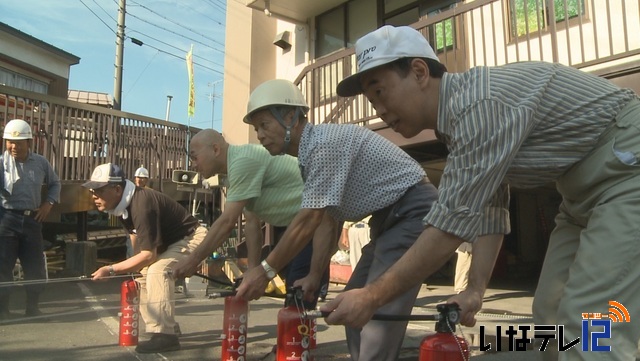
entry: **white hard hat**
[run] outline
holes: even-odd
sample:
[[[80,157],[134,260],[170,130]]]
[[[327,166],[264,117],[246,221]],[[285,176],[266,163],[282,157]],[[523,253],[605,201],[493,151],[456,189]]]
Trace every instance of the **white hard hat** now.
[[[274,79],[263,83],[256,88],[251,94],[247,106],[247,113],[243,120],[245,123],[249,123],[251,115],[256,112],[272,106],[283,106],[302,107],[305,113],[310,109],[300,89],[290,81],[282,79]]]
[[[21,119],[14,119],[9,121],[4,128],[3,138],[6,140],[17,140],[32,139],[32,132],[31,128],[27,122]]]
[[[139,167],[135,172],[134,177],[147,178],[149,178],[149,172],[146,168],[142,167]]]

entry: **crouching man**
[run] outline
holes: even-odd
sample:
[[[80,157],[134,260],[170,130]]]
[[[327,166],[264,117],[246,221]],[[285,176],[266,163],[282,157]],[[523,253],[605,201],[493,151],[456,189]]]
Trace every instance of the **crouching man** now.
[[[137,353],[154,353],[180,350],[180,344],[175,331],[174,279],[169,271],[172,263],[188,256],[202,241],[207,231],[183,206],[167,196],[152,189],[136,187],[131,181],[127,180],[121,168],[110,163],[99,166],[94,170],[90,180],[82,185],[91,191],[97,209],[117,217],[130,235],[135,255],[123,261],[99,268],[92,275],[95,280],[126,273],[141,271],[142,277],[137,279],[140,286],[140,312],[146,326],[146,332],[151,334],[151,340],[140,342],[136,348]]]

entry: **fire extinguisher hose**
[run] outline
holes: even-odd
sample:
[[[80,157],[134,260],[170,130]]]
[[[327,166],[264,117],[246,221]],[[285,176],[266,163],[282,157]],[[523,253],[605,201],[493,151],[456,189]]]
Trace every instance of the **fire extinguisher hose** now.
[[[214,298],[221,298],[229,296],[235,296],[236,294],[236,290],[237,284],[238,283],[234,284],[227,282],[223,282],[212,278],[200,273],[195,273],[194,275],[209,281],[220,284],[225,286],[229,286],[233,287],[233,289],[228,291],[224,291],[211,293],[207,294],[207,298],[211,299]]]
[[[374,314],[371,319],[373,320],[386,321],[438,321],[441,317],[438,315],[396,315]],[[304,311],[304,318],[323,318],[329,316],[330,312],[316,310]]]
[[[414,314],[404,315],[397,315],[375,314],[371,318],[372,320],[387,321],[438,321],[446,318],[452,324],[457,324],[461,318],[456,304],[448,307],[444,308],[439,314],[432,314],[418,315]],[[330,312],[315,310],[305,311],[302,317],[309,318],[323,318],[329,316]]]

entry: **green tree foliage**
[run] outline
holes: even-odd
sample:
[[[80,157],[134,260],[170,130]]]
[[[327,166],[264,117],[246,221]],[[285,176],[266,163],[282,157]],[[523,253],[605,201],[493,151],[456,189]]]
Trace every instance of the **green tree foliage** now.
[[[510,15],[512,36],[522,36],[528,33],[533,33],[541,30],[545,28],[549,19],[547,3],[552,0],[511,0],[509,4],[510,6]],[[585,14],[585,8],[584,0],[553,0],[555,10],[555,21],[559,22],[576,17],[580,14]]]

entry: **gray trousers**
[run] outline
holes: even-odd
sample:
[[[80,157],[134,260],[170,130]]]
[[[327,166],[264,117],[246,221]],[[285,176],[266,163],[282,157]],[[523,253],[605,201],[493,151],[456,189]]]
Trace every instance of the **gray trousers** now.
[[[431,184],[425,184],[419,183],[409,189],[396,203],[373,214],[369,223],[371,229],[370,242],[362,250],[362,256],[344,290],[361,288],[375,280],[396,262],[412,246],[424,229],[422,221],[437,198],[437,189]],[[387,321],[377,321],[371,320],[361,329],[356,329],[345,327],[347,342],[352,360],[365,361],[393,361],[397,359],[406,330],[407,322]],[[413,307],[421,285],[418,284],[392,301],[377,310],[375,314],[400,315],[407,315],[411,313]]]
[[[559,352],[555,344],[539,354],[545,360],[573,361],[634,360],[638,357],[640,299],[640,101],[633,101],[618,114],[615,120],[600,138],[593,151],[567,171],[557,182],[563,200],[556,222],[557,226],[552,233],[533,303],[534,322],[539,325],[564,325],[564,336],[563,345],[580,337],[579,344],[564,352]],[[603,332],[603,326],[589,326],[589,318],[594,316],[587,316],[587,327],[583,330],[583,315],[598,314],[606,320],[611,311],[610,301],[614,301],[626,308],[631,320],[620,318],[611,323],[610,337],[599,338],[598,345],[612,347],[610,352],[592,352],[593,342],[582,337],[584,333]],[[582,351],[586,341],[590,343],[588,351]]]

